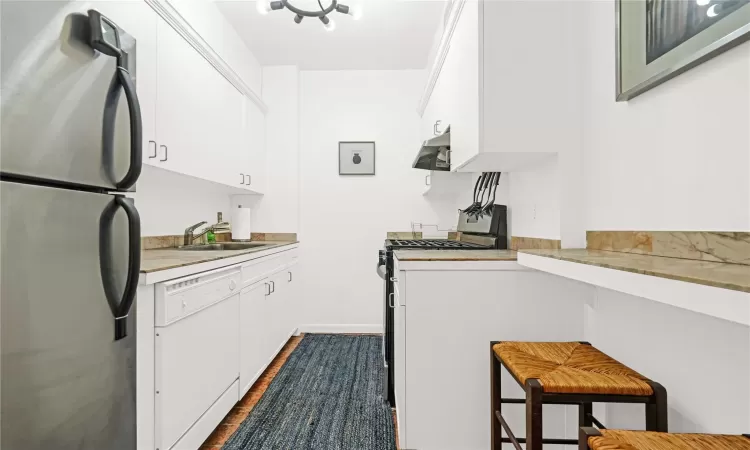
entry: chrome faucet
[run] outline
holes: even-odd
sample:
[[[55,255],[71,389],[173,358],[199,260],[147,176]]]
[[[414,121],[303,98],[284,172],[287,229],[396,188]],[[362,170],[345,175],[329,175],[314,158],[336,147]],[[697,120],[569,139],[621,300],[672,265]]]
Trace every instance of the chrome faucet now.
[[[194,235],[194,231],[201,226],[207,224],[206,220],[200,222],[187,228],[186,229],[184,235],[184,241],[183,245],[187,246],[192,244],[195,239]],[[199,237],[206,233],[205,232],[199,236]]]
[[[226,222],[220,222],[210,226],[206,227],[202,232],[197,235],[194,235],[194,231],[201,226],[206,224],[207,222],[204,221],[189,227],[185,230],[184,239],[184,246],[192,245],[195,240],[200,238],[206,234],[210,231],[214,231],[218,229],[224,229],[230,225]]]

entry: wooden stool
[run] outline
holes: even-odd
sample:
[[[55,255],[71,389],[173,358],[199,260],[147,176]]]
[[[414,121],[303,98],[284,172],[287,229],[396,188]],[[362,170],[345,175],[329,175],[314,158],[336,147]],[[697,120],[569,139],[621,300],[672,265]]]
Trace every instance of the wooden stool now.
[[[700,434],[678,434],[644,431],[609,430],[609,429],[600,430],[590,427],[581,427],[579,435],[579,450],[750,450],[750,435],[722,435]]]
[[[646,429],[650,431],[667,431],[667,392],[661,385],[648,379],[596,349],[587,342],[491,342],[491,437],[493,450],[502,450],[502,443],[512,443],[517,450],[521,450],[520,443],[526,443],[526,450],[541,450],[544,444],[555,444],[578,445],[580,441],[573,439],[544,439],[542,432],[542,404],[566,404],[579,405],[579,426],[590,427],[595,424],[600,428],[605,428],[592,414],[592,402],[624,403],[645,403]],[[502,403],[526,405],[526,438],[516,438],[501,413]],[[526,391],[526,399],[501,398],[500,374],[503,366]],[[507,438],[502,437],[503,429],[508,434]]]

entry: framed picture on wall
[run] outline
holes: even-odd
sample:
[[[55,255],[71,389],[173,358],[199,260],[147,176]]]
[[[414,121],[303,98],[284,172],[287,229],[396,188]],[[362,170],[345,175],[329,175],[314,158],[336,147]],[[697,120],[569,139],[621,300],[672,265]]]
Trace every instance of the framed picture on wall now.
[[[375,142],[369,141],[363,142],[339,142],[339,175],[375,175]]]
[[[750,35],[750,0],[616,0],[616,47],[617,51],[616,84],[616,101],[626,101],[749,39]]]

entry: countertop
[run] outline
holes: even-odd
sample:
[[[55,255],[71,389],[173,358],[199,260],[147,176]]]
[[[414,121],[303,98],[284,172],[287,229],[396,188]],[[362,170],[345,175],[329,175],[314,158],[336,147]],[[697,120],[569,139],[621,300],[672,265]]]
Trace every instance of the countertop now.
[[[204,250],[190,251],[174,249],[163,249],[143,250],[141,256],[141,273],[149,273],[181,267],[234,257],[241,255],[266,251],[272,249],[290,245],[297,244],[299,241],[282,241],[276,242],[266,241],[269,245],[241,250],[224,250],[208,251]]]
[[[750,266],[746,265],[728,263],[712,262],[610,251],[578,249],[546,250],[529,250],[518,250],[521,253],[613,269],[716,287],[745,292],[750,292]]]
[[[408,249],[406,250],[398,250],[394,251],[394,256],[401,261],[516,261],[516,251],[510,250],[481,249],[475,250],[428,250]]]

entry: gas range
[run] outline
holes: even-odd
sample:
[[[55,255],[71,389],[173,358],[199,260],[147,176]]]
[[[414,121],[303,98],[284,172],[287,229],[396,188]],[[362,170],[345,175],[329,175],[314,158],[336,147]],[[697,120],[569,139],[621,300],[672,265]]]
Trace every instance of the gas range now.
[[[411,249],[433,249],[437,250],[444,249],[475,249],[488,248],[487,246],[469,242],[441,239],[388,239],[385,243],[386,249],[396,250]]]
[[[461,237],[457,240],[435,239],[385,239],[384,249],[379,251],[379,259],[377,269],[378,275],[384,279],[384,319],[383,352],[385,369],[383,382],[384,396],[392,406],[395,406],[394,389],[394,307],[389,301],[394,291],[393,281],[394,273],[393,251],[398,250],[466,250],[489,249],[508,249],[507,224],[507,207],[503,205],[494,205],[490,213],[483,216],[476,216],[463,212],[459,213],[457,229]]]

